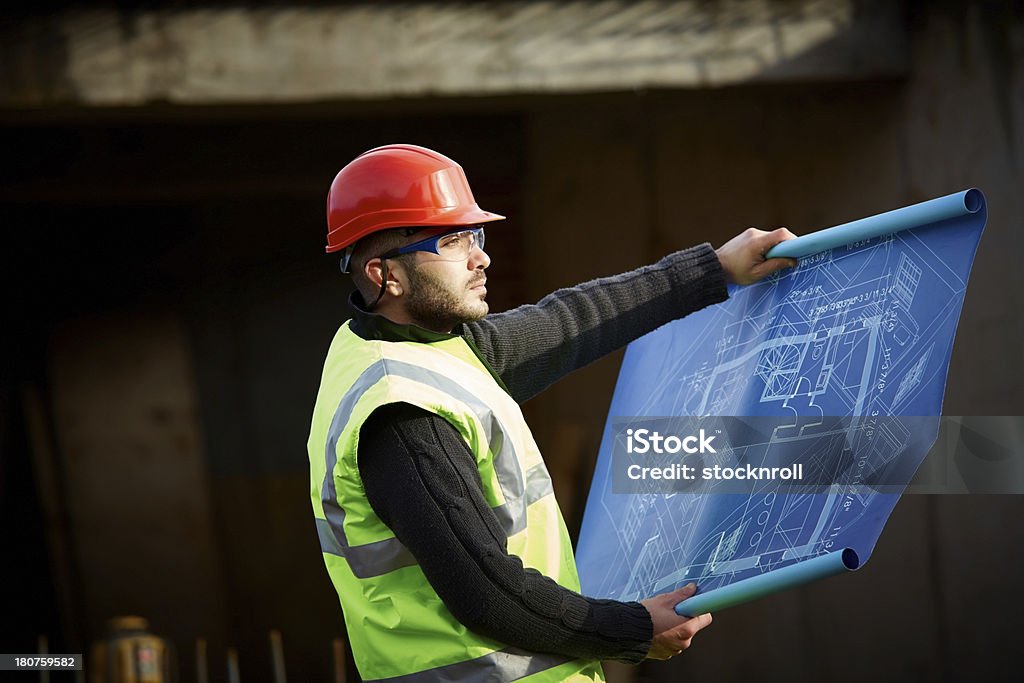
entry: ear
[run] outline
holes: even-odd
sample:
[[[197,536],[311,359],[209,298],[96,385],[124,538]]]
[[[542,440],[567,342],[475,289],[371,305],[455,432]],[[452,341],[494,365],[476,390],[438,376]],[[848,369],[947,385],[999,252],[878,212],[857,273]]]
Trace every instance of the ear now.
[[[386,274],[388,280],[386,289],[388,294],[396,297],[401,295],[405,291],[401,281],[404,280],[404,272],[398,262],[390,259],[387,264]],[[382,259],[377,257],[368,260],[364,265],[364,274],[375,287],[379,289],[385,275],[385,269]]]

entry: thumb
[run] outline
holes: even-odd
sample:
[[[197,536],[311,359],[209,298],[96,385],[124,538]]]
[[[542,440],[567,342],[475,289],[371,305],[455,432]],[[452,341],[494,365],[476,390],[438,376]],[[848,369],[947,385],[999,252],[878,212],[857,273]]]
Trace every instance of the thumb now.
[[[799,262],[795,259],[789,258],[771,258],[758,264],[751,269],[751,274],[757,281],[777,271],[797,266]]]

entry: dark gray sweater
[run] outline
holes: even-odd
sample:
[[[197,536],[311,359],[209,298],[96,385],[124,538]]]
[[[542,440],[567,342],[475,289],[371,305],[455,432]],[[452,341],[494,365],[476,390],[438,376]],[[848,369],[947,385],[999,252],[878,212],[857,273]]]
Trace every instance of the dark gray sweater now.
[[[651,644],[652,626],[648,611],[638,603],[590,599],[562,587],[549,578],[523,566],[519,558],[507,552],[505,531],[484,499],[474,457],[454,427],[443,418],[403,402],[378,409],[361,427],[358,463],[370,506],[417,560],[428,580],[454,616],[474,631],[521,649],[592,659],[643,660]],[[662,325],[727,298],[724,274],[711,246],[706,244],[666,256],[654,265],[557,291],[536,303],[493,315],[453,330],[467,340],[501,385],[520,403],[538,394],[557,380]],[[364,310],[357,295],[353,297],[353,331],[367,339],[428,341],[450,337],[407,325],[398,325]]]

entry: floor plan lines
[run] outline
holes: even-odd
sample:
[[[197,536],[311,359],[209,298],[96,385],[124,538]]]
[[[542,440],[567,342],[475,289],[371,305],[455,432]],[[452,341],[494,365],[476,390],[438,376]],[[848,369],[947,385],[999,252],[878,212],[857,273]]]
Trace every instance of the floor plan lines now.
[[[867,558],[897,497],[884,483],[908,479],[931,447],[938,419],[914,427],[886,417],[939,416],[949,357],[972,259],[984,221],[921,227],[897,234],[863,240],[804,258],[796,268],[750,287],[731,287],[729,300],[666,326],[631,345],[626,353],[606,427],[577,553],[585,593],[623,599],[639,599],[697,580],[704,591],[848,546]],[[744,494],[726,493],[721,481],[700,481],[674,493],[643,483],[630,493],[612,494],[612,425],[615,420],[673,416],[741,416],[773,418],[775,426],[762,436],[705,459],[707,465],[730,460],[762,467],[797,456],[818,486],[800,490],[782,487],[778,481],[758,481]],[[946,230],[940,239],[928,230]]]

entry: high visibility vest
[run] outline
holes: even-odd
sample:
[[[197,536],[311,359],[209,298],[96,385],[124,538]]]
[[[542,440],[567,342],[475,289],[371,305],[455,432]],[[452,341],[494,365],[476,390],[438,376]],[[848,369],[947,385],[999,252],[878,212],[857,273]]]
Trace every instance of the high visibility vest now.
[[[311,498],[324,561],[342,606],[354,659],[364,680],[427,681],[583,681],[604,680],[599,662],[522,651],[470,631],[451,614],[425,577],[415,559],[373,511],[364,492],[357,464],[358,438],[361,425],[377,407],[396,402],[409,403],[443,417],[455,427],[475,457],[485,497],[508,534],[507,551],[568,589],[580,590],[570,539],[553,493],[550,477],[517,403],[501,388],[463,338],[457,336],[435,342],[387,342],[361,339],[345,323],[334,338],[325,363],[308,442],[311,480]]]

